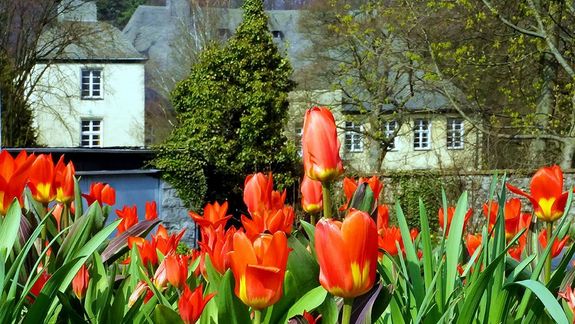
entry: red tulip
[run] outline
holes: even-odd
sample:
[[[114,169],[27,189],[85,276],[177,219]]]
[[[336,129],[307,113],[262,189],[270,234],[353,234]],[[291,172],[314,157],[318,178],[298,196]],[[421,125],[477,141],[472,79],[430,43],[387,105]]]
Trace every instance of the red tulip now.
[[[72,282],[72,287],[74,292],[78,299],[83,299],[86,293],[88,286],[90,278],[90,276],[86,266],[82,264],[82,266],[74,278]]]
[[[179,234],[171,234],[170,236],[164,226],[160,224],[155,235],[152,234],[152,241],[157,250],[161,252],[164,256],[176,251],[180,241],[184,234],[186,229],[182,229]]]
[[[38,297],[41,291],[48,280],[50,279],[51,275],[46,272],[46,270],[40,270],[42,271],[39,277],[38,277],[29,291],[32,296],[33,297],[27,296],[27,298],[30,302],[34,301],[36,297]]]
[[[290,206],[286,206],[281,209],[275,210],[264,210],[251,213],[251,219],[243,215],[241,217],[241,221],[246,231],[246,233],[251,239],[262,233],[267,233],[272,234],[276,232],[281,231],[287,234],[291,233],[295,215],[293,208]]]
[[[379,205],[377,208],[377,227],[378,231],[382,228],[387,228],[389,223],[389,209],[387,205]]]
[[[204,208],[203,216],[201,216],[196,213],[192,211],[189,212],[190,217],[201,227],[206,227],[210,226],[215,228],[217,227],[224,226],[231,215],[227,215],[228,205],[227,201],[220,205],[217,201],[212,204],[206,204]]]
[[[504,211],[505,229],[506,237],[508,240],[512,238],[520,231],[524,228],[529,227],[531,220],[531,214],[521,213],[521,201],[517,198],[512,198],[505,203]],[[498,203],[493,201],[488,204],[487,203],[483,205],[483,212],[486,217],[488,217],[490,231],[495,224],[499,207]]]
[[[526,234],[520,236],[515,246],[510,248],[508,251],[509,255],[515,259],[515,260],[520,261],[521,259],[521,255],[525,247],[526,243],[526,237],[527,233],[524,233]]]
[[[482,241],[482,236],[481,234],[471,235],[473,234],[468,234],[465,241],[466,246],[468,253],[470,257],[474,254],[477,249],[481,247]]]
[[[272,235],[268,234],[263,234],[256,238],[253,243],[243,232],[236,232],[233,237],[233,250],[230,254],[231,267],[235,280],[235,294],[245,304],[256,310],[260,310],[269,306],[277,302],[282,297],[282,289],[287,262],[289,250],[285,233],[281,232],[277,232]]]
[[[367,183],[373,193],[376,203],[377,203],[380,194],[383,187],[381,182],[378,177],[374,176],[368,179],[361,176],[357,182],[352,178],[347,178],[349,177],[344,178],[343,185],[344,193],[346,197],[347,201],[340,209],[340,211],[347,209],[350,202],[357,188],[360,184]]]
[[[310,214],[316,214],[320,212],[323,208],[322,199],[322,187],[321,182],[311,179],[304,175],[301,185],[302,200],[301,201],[303,210]]]
[[[352,298],[366,293],[375,283],[376,268],[378,255],[378,238],[376,224],[367,213],[355,210],[349,213],[342,223],[331,219],[321,219],[316,226],[315,243],[315,248],[320,269],[320,284],[333,295],[348,298]]]
[[[450,228],[452,219],[455,213],[455,207],[451,206],[449,206],[447,210],[447,226],[445,235],[448,235]],[[438,212],[438,219],[441,230],[442,229],[446,228],[444,226],[445,217],[444,213],[443,208],[440,208]],[[471,217],[472,215],[472,209],[470,208],[467,212],[464,217],[464,224],[463,228],[465,229],[467,223]]]
[[[389,255],[394,256],[398,255],[399,251],[396,244],[397,242],[403,251],[403,242],[400,229],[395,226],[391,227],[383,227],[378,229],[378,247],[388,253]],[[380,253],[378,257],[382,257],[384,253]]]
[[[36,156],[32,155],[27,155],[26,151],[21,151],[16,158],[13,158],[8,151],[2,150],[0,154],[0,214],[5,215],[9,206],[16,197],[22,205],[22,194],[28,178],[28,171],[31,165],[35,160]]]
[[[558,296],[566,300],[571,312],[575,313],[575,289],[574,289],[569,285],[567,285],[564,291],[558,293]]]
[[[203,288],[201,284],[192,292],[187,285],[184,288],[184,290],[178,302],[178,308],[180,315],[182,319],[185,324],[191,324],[195,323],[200,317],[202,312],[206,305],[215,294],[212,293],[203,297]]]
[[[552,246],[551,250],[551,254],[552,258],[554,258],[560,254],[563,249],[563,248],[569,239],[569,238],[568,234],[561,240],[555,239]],[[546,229],[543,229],[540,233],[538,239],[540,243],[542,248],[545,249],[547,246],[547,242]]]
[[[507,188],[514,193],[521,195],[529,199],[533,205],[535,214],[541,221],[552,222],[556,220],[562,216],[564,212],[568,196],[568,192],[562,192],[563,188],[563,172],[559,166],[556,165],[548,167],[544,167],[540,169],[533,175],[530,186],[531,194],[528,194],[516,187],[506,183]]]
[[[62,155],[55,167],[55,177],[56,197],[56,201],[61,203],[68,204],[74,200],[75,192],[74,193],[75,185],[75,169],[72,161],[65,165],[63,158],[64,156]]]
[[[55,169],[51,155],[40,154],[31,165],[29,172],[29,187],[33,197],[37,201],[43,204],[48,204],[56,198],[56,187],[54,183]]]
[[[202,229],[202,239],[199,243],[202,252],[200,264],[200,269],[204,277],[208,278],[205,266],[205,255],[208,255],[213,268],[219,273],[223,275],[228,268],[230,268],[230,261],[229,252],[232,251],[233,245],[233,237],[237,230],[233,226],[226,230],[222,226],[215,229]]]
[[[185,285],[188,277],[188,258],[189,257],[172,253],[172,254],[166,256],[164,260],[166,269],[167,279],[174,287],[181,288]]]
[[[255,173],[257,174],[250,175],[246,177],[244,185],[244,191],[243,198],[250,214],[263,209],[271,209],[271,203],[273,187],[273,180],[271,172],[267,176],[262,173]]]
[[[314,107],[306,111],[303,128],[302,145],[303,151],[304,169],[306,176],[314,180],[322,181],[330,181],[336,178],[343,173],[343,165],[339,154],[340,144],[337,135],[335,120],[330,110],[325,107]]]
[[[153,220],[157,218],[157,206],[155,201],[147,201],[145,205],[145,219],[148,220]]]
[[[153,266],[158,263],[158,258],[157,253],[156,246],[153,240],[152,241],[148,241],[141,237],[128,237],[128,245],[131,250],[134,244],[137,246],[140,257],[143,265],[147,267],[149,263]]]
[[[122,233],[138,223],[137,206],[135,205],[131,207],[125,206],[120,210],[116,210],[117,216],[122,219],[118,227],[118,234]]]
[[[106,204],[111,206],[115,204],[116,197],[115,190],[108,184],[104,184],[99,182],[97,183],[91,183],[90,190],[89,194],[82,194],[83,197],[86,198],[88,205],[92,205],[96,201],[102,206]]]

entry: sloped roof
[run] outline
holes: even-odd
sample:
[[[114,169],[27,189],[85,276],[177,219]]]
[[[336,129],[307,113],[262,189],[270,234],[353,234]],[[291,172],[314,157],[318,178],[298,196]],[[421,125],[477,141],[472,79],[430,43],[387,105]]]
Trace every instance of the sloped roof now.
[[[129,41],[124,36],[120,30],[110,24],[103,22],[61,22],[45,34],[42,38],[44,43],[52,41],[57,37],[70,37],[70,44],[56,54],[54,51],[45,53],[42,60],[71,61],[85,61],[94,62],[107,61],[140,62],[146,60],[146,57],[139,53]]]

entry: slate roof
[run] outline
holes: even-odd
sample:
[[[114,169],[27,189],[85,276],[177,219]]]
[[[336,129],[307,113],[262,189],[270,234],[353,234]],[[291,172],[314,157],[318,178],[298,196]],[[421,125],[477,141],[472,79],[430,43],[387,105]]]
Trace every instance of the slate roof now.
[[[60,53],[46,53],[42,60],[71,61],[75,62],[79,61],[96,62],[109,61],[132,62],[141,62],[146,60],[146,57],[138,52],[131,43],[122,33],[119,29],[105,22],[60,22],[53,30],[49,31],[44,39],[54,39],[53,35],[59,33],[63,30],[74,30],[78,33],[74,36],[80,39],[71,43]],[[66,37],[66,33],[63,33],[62,37]]]

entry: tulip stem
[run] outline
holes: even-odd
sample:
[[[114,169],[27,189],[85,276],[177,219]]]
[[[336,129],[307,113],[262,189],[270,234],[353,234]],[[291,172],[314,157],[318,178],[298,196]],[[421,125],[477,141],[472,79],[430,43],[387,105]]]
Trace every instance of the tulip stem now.
[[[551,246],[551,250],[548,255],[545,261],[545,284],[546,284],[550,281],[551,273],[551,267],[552,255],[553,251]],[[546,233],[547,245],[553,245],[553,242],[551,242],[552,233],[553,229],[553,222],[546,222]]]
[[[329,187],[330,183],[326,181],[322,181],[322,194],[323,212],[323,216],[326,218],[332,218],[331,200]]]
[[[352,307],[354,298],[344,298],[343,312],[342,319],[342,324],[349,324],[351,319]]]
[[[253,322],[251,323],[256,324],[260,324],[261,322],[261,310],[254,310],[254,315]]]

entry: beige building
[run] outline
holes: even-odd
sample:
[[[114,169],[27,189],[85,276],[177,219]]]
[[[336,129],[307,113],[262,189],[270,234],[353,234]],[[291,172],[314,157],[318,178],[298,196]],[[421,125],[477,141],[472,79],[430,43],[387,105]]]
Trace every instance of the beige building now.
[[[352,173],[363,174],[379,173],[389,171],[428,169],[426,170],[457,169],[468,170],[477,168],[480,163],[481,143],[480,132],[473,125],[455,112],[444,109],[433,109],[412,107],[408,113],[403,113],[400,120],[391,108],[388,113],[383,113],[382,121],[374,123],[372,114],[354,111],[345,106],[341,91],[314,91],[312,92],[295,92],[290,95],[290,120],[287,126],[292,138],[299,144],[303,123],[303,117],[306,109],[315,105],[327,106],[332,109],[339,130],[338,134],[341,145],[340,153],[348,171]],[[389,144],[385,151],[385,146],[374,142],[368,134],[374,133],[374,124],[382,125],[380,130],[388,138]]]

